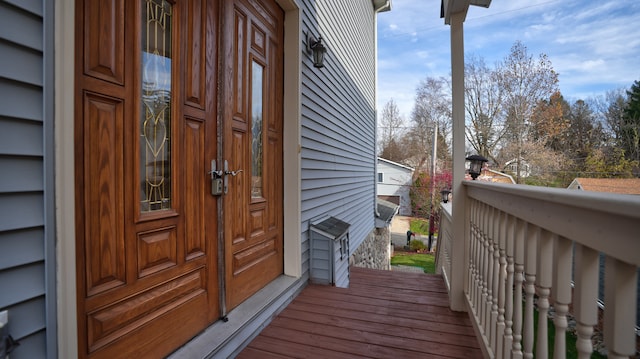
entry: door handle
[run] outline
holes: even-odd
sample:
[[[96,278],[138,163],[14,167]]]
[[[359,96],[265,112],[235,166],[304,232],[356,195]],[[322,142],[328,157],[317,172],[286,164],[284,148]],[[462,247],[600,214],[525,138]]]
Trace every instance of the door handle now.
[[[211,195],[217,196],[228,193],[228,182],[227,175],[235,176],[244,171],[241,169],[234,171],[230,171],[228,168],[228,163],[225,159],[223,166],[223,169],[218,170],[216,160],[211,160],[211,168],[209,172],[206,173],[210,175],[211,183]]]
[[[223,173],[226,175],[230,175],[235,177],[237,175],[242,172],[244,171],[241,169],[234,171],[230,171],[228,168],[228,161],[224,159],[224,169]],[[226,194],[228,191],[228,176],[224,176],[224,193]]]
[[[235,177],[235,176],[241,172],[243,172],[243,171],[241,168],[240,170],[232,171],[228,171],[228,170],[223,173],[226,175],[230,175]]]

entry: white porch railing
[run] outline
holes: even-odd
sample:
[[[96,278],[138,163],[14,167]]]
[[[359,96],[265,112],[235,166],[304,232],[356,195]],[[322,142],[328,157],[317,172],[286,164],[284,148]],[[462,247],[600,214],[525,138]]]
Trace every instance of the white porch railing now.
[[[591,193],[581,191],[518,185],[505,185],[474,181],[464,181],[465,223],[453,223],[450,204],[444,205],[441,217],[437,265],[451,291],[462,290],[487,358],[533,358],[534,334],[537,330],[536,358],[546,358],[549,350],[547,320],[540,320],[534,328],[534,307],[542,318],[546,318],[551,305],[554,310],[555,341],[552,349],[554,358],[566,358],[565,334],[568,327],[569,308],[576,321],[577,349],[580,358],[589,358],[593,350],[592,335],[598,319],[599,252],[606,256],[605,275],[604,342],[610,358],[626,358],[636,354],[637,275],[640,264],[640,197]],[[451,283],[452,266],[466,267],[464,283]],[[465,256],[452,256],[452,240],[464,240]],[[464,238],[451,238],[451,226],[468,225]],[[464,258],[464,263],[451,263],[451,258]]]

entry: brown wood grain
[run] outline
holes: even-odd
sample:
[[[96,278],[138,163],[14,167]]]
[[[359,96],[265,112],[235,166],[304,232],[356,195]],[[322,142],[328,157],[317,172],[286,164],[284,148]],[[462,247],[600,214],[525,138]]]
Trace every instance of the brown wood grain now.
[[[141,71],[142,49],[141,34],[143,1],[103,0],[76,1],[75,144],[77,292],[78,324],[78,351],[80,357],[108,358],[164,357],[219,318],[220,310],[217,258],[217,198],[210,195],[209,161],[217,156],[217,51],[219,31],[219,1],[209,0],[172,2],[174,17],[172,24],[170,141],[171,209],[142,213],[140,203],[142,182],[140,150],[143,145],[140,133],[142,77]]]
[[[229,170],[243,170],[236,176],[227,176],[228,192],[224,197],[224,219],[226,295],[227,309],[232,309],[272,280],[283,273],[283,246],[282,213],[283,209],[282,146],[282,120],[283,28],[284,16],[282,11],[274,1],[233,0],[223,2],[223,27],[232,30],[223,33],[224,71],[229,77],[223,82],[223,155],[229,164]],[[253,88],[251,68],[254,61],[264,67],[262,85],[263,123],[262,136],[263,150],[262,197],[252,197],[251,191],[252,181],[252,103],[252,92]]]

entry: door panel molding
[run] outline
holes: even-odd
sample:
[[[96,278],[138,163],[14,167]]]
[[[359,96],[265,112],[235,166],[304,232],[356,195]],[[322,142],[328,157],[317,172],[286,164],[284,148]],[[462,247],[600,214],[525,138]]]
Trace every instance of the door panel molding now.
[[[223,34],[223,46],[227,61],[223,63],[223,72],[230,75],[223,84],[223,155],[229,162],[229,169],[244,171],[234,176],[228,176],[228,193],[223,197],[225,270],[225,303],[228,309],[232,309],[278,276],[283,274],[283,180],[282,123],[283,41],[284,13],[275,1],[233,0],[224,3],[223,27],[234,29]]]
[[[217,156],[217,88],[216,84],[219,4],[214,0],[171,2],[163,0],[80,0],[76,2],[75,113],[76,252],[78,357],[165,356],[219,318],[217,199],[209,191],[208,161]]]

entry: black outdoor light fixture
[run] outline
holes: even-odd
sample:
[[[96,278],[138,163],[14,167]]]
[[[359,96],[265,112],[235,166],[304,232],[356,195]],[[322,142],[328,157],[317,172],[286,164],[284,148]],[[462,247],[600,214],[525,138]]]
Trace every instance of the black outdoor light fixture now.
[[[489,162],[487,161],[489,160],[482,156],[478,155],[473,155],[466,158],[466,160],[470,162],[469,173],[474,181],[475,180],[478,179],[477,178],[481,173],[482,168],[485,162]]]
[[[323,45],[321,36],[319,36],[317,40],[313,35],[307,35],[307,50],[313,53],[313,57],[314,67],[319,68],[324,68],[323,60],[324,62],[324,55],[328,49]]]
[[[449,197],[450,193],[451,195],[451,190],[445,188],[440,191],[441,194],[442,200],[444,203],[448,203]]]

